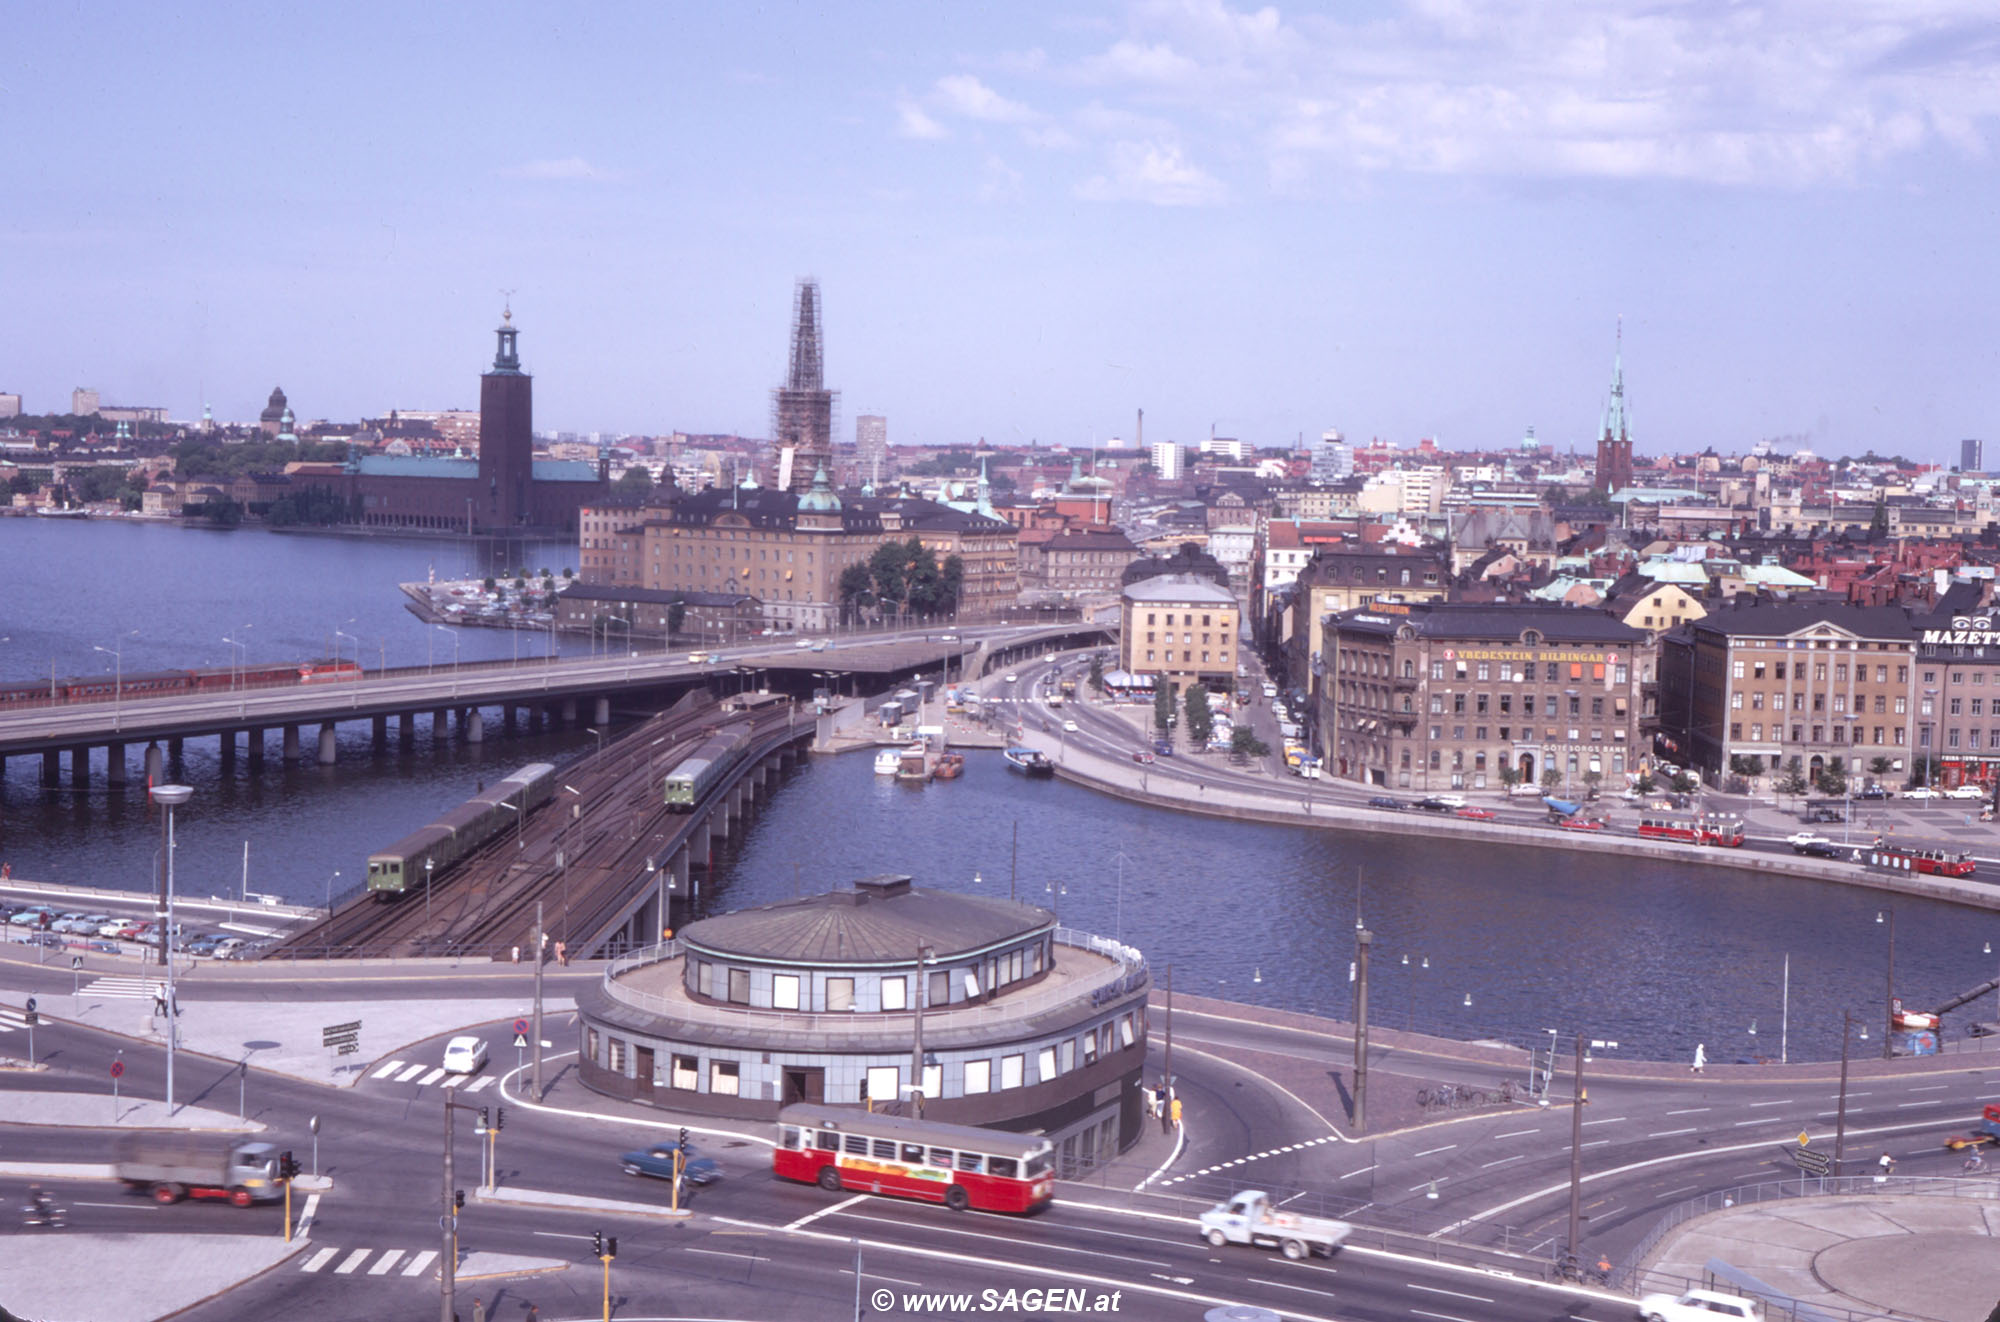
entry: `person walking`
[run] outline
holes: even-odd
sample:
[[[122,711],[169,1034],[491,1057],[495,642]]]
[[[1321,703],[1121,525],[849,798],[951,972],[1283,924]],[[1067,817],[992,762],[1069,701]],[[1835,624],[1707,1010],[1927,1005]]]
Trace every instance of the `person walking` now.
[[[1179,1129],[1182,1122],[1182,1104],[1178,1096],[1174,1096],[1170,1102],[1171,1116],[1171,1123],[1174,1129]]]
[[[476,1296],[473,1301],[472,1322],[486,1322],[486,1310],[482,1299]]]
[[[1697,1043],[1691,1067],[1691,1073],[1699,1075],[1704,1072],[1706,1060],[1704,1043]]]

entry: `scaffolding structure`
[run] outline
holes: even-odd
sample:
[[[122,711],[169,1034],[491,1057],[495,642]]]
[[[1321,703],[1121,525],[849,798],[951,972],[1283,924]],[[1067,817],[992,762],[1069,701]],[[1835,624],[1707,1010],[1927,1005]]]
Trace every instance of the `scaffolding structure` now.
[[[788,372],[785,384],[773,391],[773,433],[779,455],[778,484],[800,495],[811,488],[816,472],[822,469],[833,479],[833,406],[835,394],[824,387],[824,364],[817,281],[809,277],[799,280],[795,290]]]

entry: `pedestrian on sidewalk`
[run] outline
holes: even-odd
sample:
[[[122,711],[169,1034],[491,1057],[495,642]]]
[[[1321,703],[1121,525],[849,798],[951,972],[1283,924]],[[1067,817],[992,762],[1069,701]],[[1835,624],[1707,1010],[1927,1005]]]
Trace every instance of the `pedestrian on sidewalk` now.
[[[1697,1043],[1691,1067],[1691,1073],[1699,1075],[1704,1072],[1706,1060],[1705,1053],[1705,1044]]]
[[[1172,1125],[1176,1130],[1182,1125],[1182,1105],[1180,1099],[1175,1095],[1170,1104]]]
[[[472,1322],[486,1322],[486,1310],[481,1298],[475,1297],[473,1303]]]

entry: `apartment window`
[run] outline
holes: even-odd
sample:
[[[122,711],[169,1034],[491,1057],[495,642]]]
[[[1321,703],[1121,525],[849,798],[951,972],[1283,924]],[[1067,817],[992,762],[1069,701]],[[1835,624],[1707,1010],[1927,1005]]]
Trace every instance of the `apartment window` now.
[[[1500,715],[1511,715],[1512,694],[1501,693],[1498,698]]]
[[[1779,681],[1784,681],[1787,677],[1787,664],[1784,662],[1778,662],[1774,664],[1774,678]]]
[[[730,1096],[739,1095],[739,1066],[737,1062],[716,1060],[710,1062],[710,1094]]]
[[[1877,683],[1886,683],[1888,679],[1888,669],[1886,665],[1877,665],[1875,668],[1875,678]]]
[[[991,1061],[986,1059],[967,1060],[964,1066],[964,1077],[963,1090],[964,1094],[982,1094],[990,1091],[991,1075]]]
[[[1740,679],[1745,678],[1746,662],[1739,659],[1733,661],[1731,672],[1733,678]],[[1652,623],[1649,616],[1647,622]]]
[[[1764,707],[1764,700],[1765,696],[1763,692],[1760,691],[1751,693],[1751,706],[1753,710],[1762,710]]]
[[[1835,682],[1841,683],[1845,683],[1849,677],[1848,672],[1849,666],[1845,663],[1837,663],[1835,667]]]
[[[1021,1052],[1003,1057],[1001,1061],[1001,1089],[1017,1088],[1023,1085],[1024,1056]]]
[[[1454,715],[1464,715],[1466,707],[1466,695],[1462,693],[1453,694],[1453,703],[1452,710]]]
[[[1884,727],[1876,726],[1873,729],[1873,735],[1872,742],[1876,745],[1881,745],[1884,741],[1883,735]]]
[[[671,1057],[670,1086],[675,1089],[694,1091],[698,1089],[699,1081],[699,1070],[697,1058],[691,1056],[676,1054]]]
[[[880,992],[881,1008],[885,1011],[900,1011],[907,1008],[908,985],[905,977],[884,977],[880,984]]]
[[[732,968],[728,972],[728,998],[731,1003],[748,1005],[750,997],[750,978],[748,969]]]
[[[1489,697],[1486,693],[1477,694],[1476,701],[1476,714],[1484,716],[1488,713]]]
[[[1961,715],[1962,699],[1958,697],[1952,697],[1948,700],[1949,704],[1948,711],[1951,716],[1957,716]]]
[[[1756,661],[1752,667],[1752,676],[1758,680],[1765,679],[1766,663],[1762,661]],[[1738,669],[1737,677],[1742,677],[1740,670],[1742,663],[1737,662]]]
[[[1432,661],[1430,668],[1430,678],[1434,680],[1442,680],[1444,677],[1444,663],[1441,661]]]
[[[1873,710],[1875,714],[1882,714],[1885,710],[1885,696],[1881,694],[1876,694],[1873,699]]]
[[[1961,732],[1957,727],[1952,727],[1946,731],[1948,748],[1956,749],[1960,746]]]
[[[826,1008],[828,1012],[848,1012],[854,1008],[854,980],[851,976],[826,979]]]
[[[1038,1081],[1047,1081],[1056,1077],[1056,1050],[1052,1047],[1044,1047],[1038,1051]]]
[[[1763,726],[1761,722],[1753,722],[1751,725],[1751,738],[1752,742],[1762,742],[1763,736]]]
[[[1974,716],[1979,716],[1983,714],[1983,699],[1979,697],[1973,697],[1970,702],[1970,714]],[[2000,702],[1996,702],[1996,710],[2000,710]]]
[[[1816,724],[1812,726],[1811,742],[1816,743],[1824,742],[1824,727],[1820,725]]]
[[[613,1037],[608,1039],[608,1068],[612,1073],[623,1074],[625,1070],[627,1044],[623,1040]]]
[[[1814,674],[1813,677],[1815,682],[1825,682],[1827,669],[1826,663],[1822,662],[1816,662],[1813,667]]]
[[[1624,663],[1614,666],[1614,682],[1621,685],[1629,682],[1629,668]]]
[[[800,980],[798,976],[793,974],[778,974],[773,976],[772,991],[772,1004],[774,1008],[786,1010],[797,1010],[800,1004],[799,999]]]
[[[1545,676],[1546,682],[1554,683],[1559,681],[1560,675],[1559,662],[1547,662],[1545,666]]]
[[[1730,699],[1730,708],[1740,710],[1744,705],[1744,694],[1740,691],[1732,692]]]
[[[1742,739],[1742,725],[1739,723],[1731,723],[1729,727],[1729,737],[1733,741]]]
[[[1476,670],[1476,676],[1479,681],[1488,681],[1490,677],[1490,665],[1486,662],[1478,662]]]

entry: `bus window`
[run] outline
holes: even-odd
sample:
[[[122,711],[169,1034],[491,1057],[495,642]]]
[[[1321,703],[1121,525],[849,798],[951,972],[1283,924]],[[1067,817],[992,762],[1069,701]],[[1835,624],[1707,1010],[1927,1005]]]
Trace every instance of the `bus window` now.
[[[801,1145],[801,1132],[798,1127],[789,1125],[781,1126],[781,1145],[789,1150],[798,1150]]]
[[[850,1154],[864,1156],[868,1155],[868,1141],[865,1136],[850,1133],[845,1136],[845,1151]]]
[[[954,1154],[952,1150],[932,1147],[929,1151],[928,1165],[945,1169],[951,1169],[954,1163]]]
[[[1045,1148],[1029,1155],[1026,1161],[1026,1176],[1031,1179],[1047,1173],[1051,1168],[1051,1150]]]
[[[874,1139],[873,1144],[872,1156],[877,1159],[892,1160],[896,1158],[897,1146],[894,1140],[886,1139]]]
[[[903,1163],[913,1165],[924,1165],[924,1147],[920,1144],[906,1143],[901,1145],[900,1159]]]
[[[1019,1178],[1019,1164],[1015,1159],[1000,1157],[988,1157],[987,1162],[987,1174],[1005,1178]]]
[[[982,1155],[973,1152],[961,1151],[957,1153],[957,1168],[961,1171],[971,1173],[981,1173],[983,1162]]]

